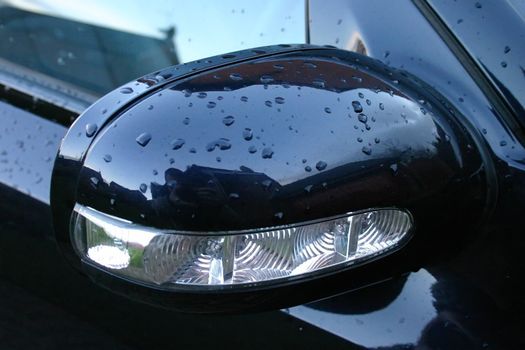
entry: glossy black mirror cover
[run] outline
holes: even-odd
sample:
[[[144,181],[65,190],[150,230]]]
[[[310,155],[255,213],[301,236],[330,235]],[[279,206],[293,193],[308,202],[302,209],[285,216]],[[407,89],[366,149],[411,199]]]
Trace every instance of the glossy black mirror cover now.
[[[94,141],[85,159],[79,181],[77,202],[116,216],[155,227],[194,231],[253,229],[322,218],[371,207],[386,206],[410,207],[415,201],[444,191],[452,186],[465,187],[460,181],[481,167],[479,156],[469,150],[474,143],[428,96],[420,95],[408,83],[413,83],[398,73],[389,73],[375,62],[360,63],[355,55],[337,50],[320,49],[258,58],[197,74],[171,83],[141,99],[110,122]],[[131,92],[123,87],[119,92],[124,95]]]
[[[53,180],[53,208],[58,239],[68,251],[69,243],[68,220],[74,204],[78,203],[121,218],[153,227],[190,231],[223,231],[259,228],[308,221],[372,207],[402,207],[413,213],[420,232],[419,240],[444,242],[446,226],[470,228],[491,200],[487,171],[492,165],[484,161],[476,135],[455,111],[430,88],[405,72],[393,70],[374,60],[346,51],[322,47],[286,45],[237,53],[168,69],[139,79],[109,94],[89,109],[72,127],[65,139],[56,162]]]

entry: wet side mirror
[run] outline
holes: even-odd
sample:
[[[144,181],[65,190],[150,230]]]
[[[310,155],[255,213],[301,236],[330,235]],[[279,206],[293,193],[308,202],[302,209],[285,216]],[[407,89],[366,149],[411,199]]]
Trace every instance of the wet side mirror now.
[[[303,45],[282,45],[238,52],[168,68],[133,81],[104,96],[77,119],[62,142],[53,173],[52,204],[57,242],[68,259],[96,282],[116,292],[149,303],[180,310],[200,312],[255,310],[295,305],[397,276],[419,267],[425,259],[464,239],[455,233],[469,231],[486,210],[488,194],[484,158],[478,147],[479,141],[462,117],[436,91],[406,72],[392,69],[373,59],[334,48]]]

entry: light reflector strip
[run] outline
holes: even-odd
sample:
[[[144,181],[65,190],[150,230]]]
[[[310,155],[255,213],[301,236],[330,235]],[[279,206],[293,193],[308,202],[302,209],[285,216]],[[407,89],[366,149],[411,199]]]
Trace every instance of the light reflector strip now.
[[[97,211],[88,207],[77,205],[72,218],[72,241],[81,257],[114,274],[144,283],[159,285],[169,289],[182,285],[216,286],[255,283],[288,278],[360,263],[391,251],[408,239],[413,225],[411,216],[405,211],[397,209],[376,209],[311,223],[248,231],[201,233],[163,231],[142,226]]]

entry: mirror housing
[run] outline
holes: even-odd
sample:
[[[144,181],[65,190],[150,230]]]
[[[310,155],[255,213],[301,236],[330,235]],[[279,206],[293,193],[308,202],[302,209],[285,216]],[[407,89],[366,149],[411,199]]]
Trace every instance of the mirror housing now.
[[[307,45],[280,45],[237,52],[168,68],[142,77],[107,94],[88,109],[73,124],[62,142],[53,171],[51,201],[57,242],[68,260],[102,286],[137,300],[178,310],[197,312],[229,312],[283,307],[303,303],[398,276],[421,266],[427,259],[445,252],[462,241],[488,211],[494,199],[493,166],[485,155],[481,138],[451,104],[430,87],[409,73],[391,68],[374,59],[340,49]],[[410,234],[383,254],[375,253],[361,263],[345,263],[316,273],[272,280],[268,283],[223,284],[211,287],[165,288],[104,267],[85,257],[75,242],[73,218],[77,206],[89,208],[127,223],[169,234],[180,233],[191,236],[235,233],[287,228],[383,208],[405,212],[411,218]]]

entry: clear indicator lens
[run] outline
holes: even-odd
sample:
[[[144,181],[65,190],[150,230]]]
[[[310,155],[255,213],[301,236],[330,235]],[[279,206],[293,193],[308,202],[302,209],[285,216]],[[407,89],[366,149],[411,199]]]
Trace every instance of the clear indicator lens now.
[[[102,213],[90,208],[76,205],[72,221],[72,241],[82,258],[116,274],[136,281],[175,288],[179,285],[198,285],[205,286],[255,283],[288,278],[360,263],[391,251],[408,239],[411,232],[412,218],[407,212],[396,209],[376,209],[319,222],[249,231],[202,233],[174,232],[152,229]]]

